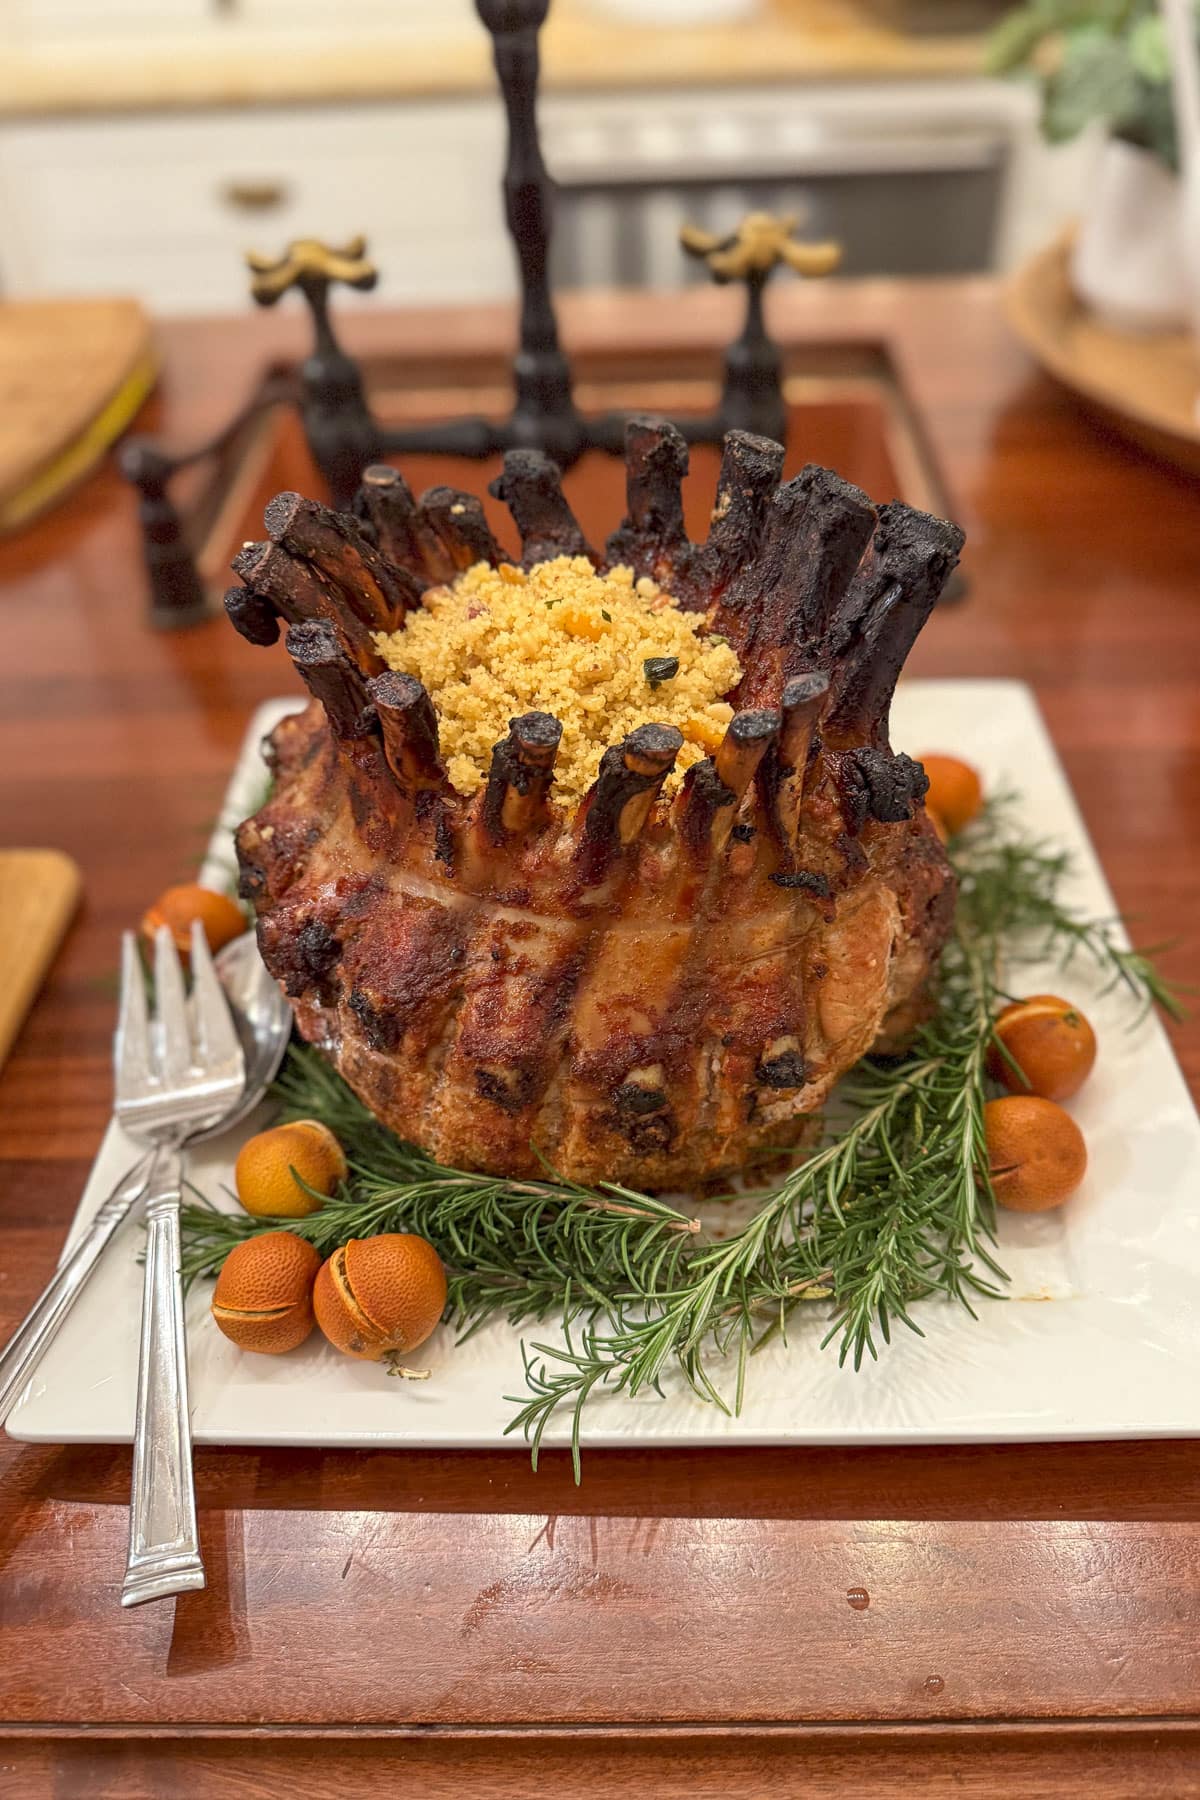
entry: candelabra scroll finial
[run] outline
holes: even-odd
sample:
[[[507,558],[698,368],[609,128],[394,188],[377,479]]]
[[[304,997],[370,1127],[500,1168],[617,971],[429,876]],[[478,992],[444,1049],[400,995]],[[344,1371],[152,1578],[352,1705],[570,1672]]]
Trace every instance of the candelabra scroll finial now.
[[[841,246],[831,241],[807,243],[792,237],[798,222],[796,215],[774,215],[759,211],[748,213],[732,233],[721,235],[687,224],[679,232],[684,252],[704,262],[717,283],[739,281],[745,284],[747,301],[743,331],[726,352],[720,417],[724,424],[785,442],[787,424],[780,353],[766,330],[763,301],[766,284],[774,270],[782,265],[809,280],[830,274],[841,260]]]
[[[339,283],[363,290],[373,289],[378,279],[378,269],[366,257],[366,239],[360,235],[350,239],[341,250],[314,239],[293,240],[281,257],[272,258],[253,251],[246,254],[246,263],[252,274],[251,293],[257,303],[264,306],[272,305],[293,286],[306,292],[319,290],[325,296],[330,285]]]
[[[245,259],[251,274],[251,295],[260,306],[274,306],[291,288],[299,291],[309,309],[314,327],[314,348],[300,368],[301,406],[308,441],[315,460],[329,486],[335,509],[349,508],[364,468],[378,457],[381,446],[381,430],[369,409],[358,363],[343,351],[334,331],[329,311],[329,289],[336,283],[367,291],[377,285],[378,271],[366,256],[366,239],[359,234],[338,249],[315,239],[293,240],[279,258],[250,252]]]
[[[747,213],[733,233],[718,235],[688,224],[680,230],[680,240],[685,251],[705,262],[716,281],[766,279],[781,263],[807,279],[829,275],[840,263],[843,248],[834,241],[807,243],[792,237],[799,220],[797,215],[774,215],[764,212]]]

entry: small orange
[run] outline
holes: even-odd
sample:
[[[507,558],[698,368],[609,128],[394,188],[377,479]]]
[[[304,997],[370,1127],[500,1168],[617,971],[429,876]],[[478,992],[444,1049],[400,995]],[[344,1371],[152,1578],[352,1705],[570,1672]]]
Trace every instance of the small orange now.
[[[214,954],[226,944],[248,930],[247,920],[241,909],[230,896],[195,884],[184,884],[165,889],[141,918],[140,928],[143,939],[152,949],[157,931],[163,924],[169,927],[180,955],[186,959],[190,949],[191,929],[194,919],[201,922],[209,948]]]
[[[244,1144],[235,1164],[235,1183],[240,1203],[247,1212],[258,1217],[303,1217],[319,1209],[321,1202],[308,1188],[323,1196],[331,1196],[348,1175],[346,1159],[338,1140],[326,1126],[315,1120],[303,1120],[281,1125],[256,1134]]]
[[[1087,1018],[1069,1002],[1055,995],[1038,995],[1007,1005],[996,1018],[994,1029],[997,1042],[990,1047],[987,1071],[1014,1095],[1033,1094],[1048,1100],[1063,1101],[1078,1092],[1094,1066],[1097,1048],[1095,1034]]]
[[[242,1349],[265,1354],[283,1354],[304,1342],[313,1329],[312,1286],[320,1265],[320,1255],[312,1245],[290,1232],[278,1231],[247,1239],[234,1247],[220,1269],[211,1304],[212,1315],[221,1332]]]
[[[445,1308],[447,1293],[446,1271],[429,1241],[412,1234],[383,1234],[362,1240],[351,1239],[322,1265],[314,1284],[313,1301],[317,1322],[329,1342],[348,1355],[374,1361],[415,1349],[432,1334]]]
[[[1022,1212],[1041,1212],[1061,1204],[1081,1183],[1088,1167],[1085,1140],[1074,1120],[1056,1103],[1036,1096],[1007,1096],[985,1103],[984,1124],[992,1186],[999,1205]]]
[[[978,772],[969,764],[955,757],[934,753],[922,753],[919,759],[929,780],[929,787],[925,800],[927,811],[937,814],[951,836],[957,835],[980,811],[983,801],[982,783]]]

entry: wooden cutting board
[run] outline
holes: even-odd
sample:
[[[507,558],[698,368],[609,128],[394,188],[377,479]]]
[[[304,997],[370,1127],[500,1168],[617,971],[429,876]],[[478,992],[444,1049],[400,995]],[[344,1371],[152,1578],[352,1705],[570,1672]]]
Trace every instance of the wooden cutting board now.
[[[40,849],[0,850],[0,1063],[2,1067],[78,905],[82,885],[78,866],[61,851]]]
[[[10,302],[0,305],[0,534],[13,531],[55,502],[91,470],[132,419],[154,385],[157,371],[149,321],[137,302],[120,298]]]

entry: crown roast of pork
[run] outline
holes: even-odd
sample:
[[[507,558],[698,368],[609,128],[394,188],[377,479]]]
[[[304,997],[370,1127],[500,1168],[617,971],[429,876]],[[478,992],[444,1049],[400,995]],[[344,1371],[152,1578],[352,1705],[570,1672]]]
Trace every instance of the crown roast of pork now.
[[[604,752],[595,781],[578,804],[556,802],[554,769],[562,727],[548,711],[514,716],[478,791],[466,797],[451,785],[439,750],[439,716],[422,682],[385,666],[375,638],[472,565],[517,563],[494,539],[477,498],[441,487],[415,501],[396,470],[368,469],[353,516],[286,493],[267,508],[268,541],[242,550],[226,606],[237,630],[257,645],[285,639],[313,703],[278,726],[270,741],[274,795],[237,833],[242,893],[255,903],[262,956],[293,1002],[299,1026],[382,1121],[447,1165],[533,1176],[547,1163],[565,1177],[658,1189],[687,1186],[740,1169],[758,1151],[797,1144],[837,1078],[868,1051],[897,1044],[916,1019],[953,910],[953,876],[925,810],[922,767],[889,747],[888,714],[899,670],[957,559],[963,534],[953,525],[894,502],[876,509],[859,489],[815,466],[781,486],[782,448],[740,431],[727,436],[709,538],[699,546],[685,537],[680,492],[688,451],[670,424],[636,418],[627,431],[628,515],[600,553],[585,542],[551,463],[535,451],[513,451],[492,491],[507,504],[522,538],[524,569],[564,554],[647,577],[735,650],[742,672],[722,742],[663,792],[684,740],[647,705],[645,720]]]

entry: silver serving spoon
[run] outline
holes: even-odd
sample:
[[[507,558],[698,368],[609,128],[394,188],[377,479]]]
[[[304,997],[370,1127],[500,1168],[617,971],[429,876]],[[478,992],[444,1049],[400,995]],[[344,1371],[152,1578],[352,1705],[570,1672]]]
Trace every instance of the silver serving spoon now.
[[[216,969],[231,1005],[245,1056],[246,1082],[240,1102],[214,1126],[191,1140],[192,1146],[231,1129],[257,1107],[281,1066],[292,1030],[293,1016],[290,1004],[261,960],[254,932],[249,932],[228,944],[215,958]]]
[[[150,1178],[155,1152],[151,1149],[128,1171],[107,1198],[0,1355],[0,1423],[6,1419],[115,1232],[145,1191]],[[290,1005],[263,964],[252,932],[228,943],[214,961],[229,1000],[245,1055],[246,1081],[239,1100],[217,1123],[190,1141],[193,1145],[230,1130],[258,1105],[283,1061],[293,1024]]]

